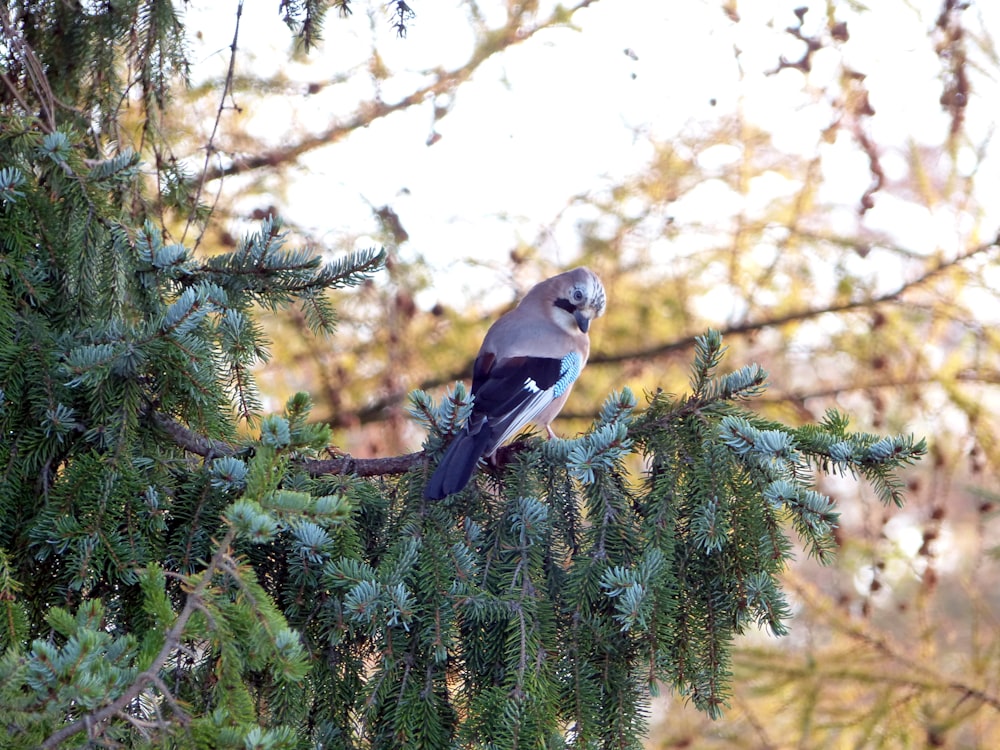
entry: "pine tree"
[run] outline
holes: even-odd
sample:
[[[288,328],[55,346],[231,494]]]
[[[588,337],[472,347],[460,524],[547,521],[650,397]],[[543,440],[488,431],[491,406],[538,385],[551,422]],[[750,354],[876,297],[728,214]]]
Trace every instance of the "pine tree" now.
[[[863,475],[887,504],[903,502],[896,471],[923,455],[925,445],[910,438],[869,435],[848,431],[847,418],[831,412],[822,423],[798,429],[760,419],[746,406],[766,385],[766,372],[752,365],[719,375],[722,337],[712,330],[697,340],[689,393],[681,398],[653,392],[642,410],[628,390],[611,393],[590,428],[577,439],[548,441],[526,438],[503,450],[466,491],[435,504],[422,499],[422,489],[432,462],[472,405],[460,386],[437,402],[416,391],[411,397],[411,414],[427,430],[424,453],[370,462],[323,458],[330,430],[309,420],[309,398],[299,394],[280,415],[262,415],[252,368],[268,356],[259,311],[299,305],[313,328],[332,333],[335,317],[328,292],[357,285],[376,274],[385,253],[371,248],[325,263],[314,249],[289,249],[279,224],[266,220],[231,252],[204,258],[146,217],[141,162],[134,152],[95,146],[95,129],[72,107],[65,118],[56,113],[68,101],[88,101],[111,118],[109,91],[124,86],[83,72],[27,31],[35,3],[6,15],[12,73],[30,79],[38,59],[65,74],[50,101],[40,95],[6,100],[0,134],[0,716],[12,747],[640,747],[651,692],[662,681],[712,716],[724,711],[730,677],[730,644],[735,636],[756,625],[781,635],[790,616],[778,576],[791,553],[791,531],[821,560],[833,554],[833,501],[814,490],[816,470]],[[147,38],[134,70],[150,113],[164,101],[167,66],[183,67],[182,51],[168,43],[178,21],[162,1],[136,5]],[[96,11],[77,30],[94,50],[120,34]],[[65,22],[63,3],[41,4],[42,28]],[[311,29],[318,3],[285,10]],[[113,88],[84,92],[81,82]]]

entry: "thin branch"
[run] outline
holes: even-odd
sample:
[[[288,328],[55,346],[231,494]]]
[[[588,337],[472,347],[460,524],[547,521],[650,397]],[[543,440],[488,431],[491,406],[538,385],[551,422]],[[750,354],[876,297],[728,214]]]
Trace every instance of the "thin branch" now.
[[[238,0],[233,38],[230,47],[230,58],[226,77],[212,129],[208,141],[205,145],[205,162],[195,195],[191,203],[192,207],[181,238],[183,244],[196,215],[198,204],[207,181],[208,169],[211,158],[215,151],[215,139],[218,133],[225,105],[226,97],[232,95],[235,66],[241,20],[243,11],[243,0]],[[195,250],[200,243],[204,233],[203,231],[195,242]]]
[[[950,269],[972,258],[1000,247],[1000,235],[989,242],[975,247],[948,261],[941,261],[929,267],[921,274],[892,291],[871,297],[817,308],[810,308],[768,318],[736,324],[720,330],[724,338],[731,336],[752,333],[765,328],[778,327],[814,318],[826,314],[838,314],[898,301],[909,291],[922,285]],[[655,357],[694,346],[697,335],[693,335],[650,347],[612,354],[596,354],[589,358],[588,365],[618,363]]]
[[[50,735],[40,746],[41,750],[47,750],[58,747],[70,737],[84,730],[90,730],[121,712],[142,693],[147,686],[163,686],[159,673],[171,655],[180,645],[187,622],[200,605],[203,593],[228,558],[230,545],[235,537],[235,529],[230,526],[204,571],[200,575],[198,582],[188,595],[184,606],[164,638],[164,644],[147,669],[137,675],[133,683],[115,700],[101,708],[84,715]],[[174,706],[172,698],[165,694],[165,698]]]
[[[788,402],[801,403],[811,399],[822,398],[830,398],[850,393],[879,390],[921,387],[942,382],[942,378],[931,375],[919,375],[912,373],[901,377],[887,377],[882,379],[848,383],[807,390],[782,392],[777,390],[772,390],[756,399],[756,403],[781,403]],[[1000,385],[1000,370],[974,370],[970,369],[957,372],[951,376],[954,382],[975,385]],[[580,416],[564,411],[560,413],[567,417]]]
[[[724,338],[755,333],[763,329],[779,327],[812,319],[827,314],[839,314],[898,301],[908,292],[919,287],[948,270],[972,258],[1000,247],[1000,236],[948,261],[942,261],[930,267],[923,273],[892,291],[873,297],[815,308],[808,308],[772,317],[743,322],[719,329]],[[591,355],[587,367],[613,365],[657,358],[693,347],[698,334],[693,334],[643,348],[616,352],[598,352]],[[396,391],[373,401],[354,412],[341,414],[328,421],[334,426],[344,426],[382,421],[385,411],[403,401],[410,391]],[[426,379],[414,387],[423,390],[430,390],[467,377],[471,374],[473,361],[470,359],[461,367],[454,371]]]
[[[362,477],[401,475],[423,464],[426,460],[426,454],[421,451],[396,456],[367,458],[343,456],[327,459],[302,459],[295,462],[311,476],[346,475]],[[155,424],[166,433],[177,446],[190,453],[209,459],[216,457],[236,455],[246,450],[241,447],[208,438],[161,413],[153,413],[152,418]],[[501,467],[510,462],[517,453],[527,448],[529,444],[527,440],[519,440],[501,447],[497,451],[493,464]]]
[[[410,389],[388,393],[353,412],[339,413],[326,420],[332,427],[346,427],[358,424],[367,424],[381,421],[386,418],[385,411],[399,404],[408,396]],[[473,360],[471,359],[465,364],[456,370],[425,379],[412,388],[422,390],[429,390],[443,386],[458,380],[468,379],[472,372]]]
[[[805,602],[809,610],[825,614],[829,624],[852,639],[869,647],[890,661],[899,665],[914,675],[921,675],[925,680],[921,685],[938,686],[959,694],[960,699],[973,699],[1000,712],[1000,697],[987,689],[974,684],[964,675],[954,677],[945,671],[941,671],[927,662],[915,659],[912,655],[897,648],[891,638],[877,631],[862,621],[844,617],[816,587],[797,575],[785,571],[786,585]]]
[[[529,40],[540,31],[565,23],[577,11],[593,4],[599,0],[581,0],[569,7],[558,6],[551,15],[536,25],[527,28],[520,25],[520,17],[516,17],[505,27],[489,36],[487,42],[480,44],[469,61],[459,68],[448,71],[438,71],[436,80],[414,91],[393,104],[377,101],[363,105],[361,111],[346,122],[333,124],[321,133],[309,136],[297,142],[244,158],[234,157],[229,164],[205,169],[198,179],[201,185],[209,181],[293,162],[302,155],[318,148],[338,142],[355,131],[366,128],[376,121],[394,113],[422,103],[430,97],[447,94],[471,77],[483,62],[513,46]]]

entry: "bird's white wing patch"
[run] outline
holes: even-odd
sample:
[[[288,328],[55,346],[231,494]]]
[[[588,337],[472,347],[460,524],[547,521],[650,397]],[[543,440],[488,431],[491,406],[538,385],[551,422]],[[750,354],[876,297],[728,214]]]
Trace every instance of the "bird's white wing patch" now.
[[[492,452],[498,446],[505,442],[534,420],[555,398],[552,389],[541,390],[536,387],[534,395],[524,403],[505,428],[502,434],[492,440],[488,453]]]

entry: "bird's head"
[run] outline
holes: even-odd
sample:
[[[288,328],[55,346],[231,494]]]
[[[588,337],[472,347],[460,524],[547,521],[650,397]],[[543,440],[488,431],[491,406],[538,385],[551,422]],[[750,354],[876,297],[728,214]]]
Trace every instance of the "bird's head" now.
[[[603,314],[606,302],[605,289],[596,274],[586,267],[580,267],[553,277],[538,286],[546,285],[547,296],[551,299],[553,317],[559,326],[571,333],[578,331],[587,333],[592,320]]]

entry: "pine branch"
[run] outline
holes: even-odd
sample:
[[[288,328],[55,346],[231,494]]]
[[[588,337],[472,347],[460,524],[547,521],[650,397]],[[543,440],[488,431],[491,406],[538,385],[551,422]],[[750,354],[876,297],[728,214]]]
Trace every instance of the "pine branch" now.
[[[357,458],[346,455],[328,459],[303,459],[297,462],[310,476],[348,475],[366,477],[401,475],[424,463],[426,459],[423,450],[403,455],[371,458]],[[160,412],[152,412],[151,417],[155,424],[167,434],[175,445],[190,453],[209,459],[240,454],[248,449],[222,441],[211,439],[189,428],[172,418]],[[529,441],[516,441],[498,449],[496,456],[496,466],[502,467],[511,462],[516,454],[530,446]]]
[[[162,647],[147,669],[137,675],[131,686],[112,702],[64,726],[49,736],[41,745],[41,750],[58,747],[69,738],[82,731],[93,731],[98,726],[121,712],[131,703],[136,700],[147,686],[163,686],[159,672],[181,644],[185,627],[192,615],[202,607],[202,598],[216,573],[230,565],[230,547],[236,535],[235,528],[230,527],[218,546],[217,550],[200,576],[198,583],[188,594],[184,606],[164,638]],[[168,697],[168,702],[173,703],[172,697]]]

